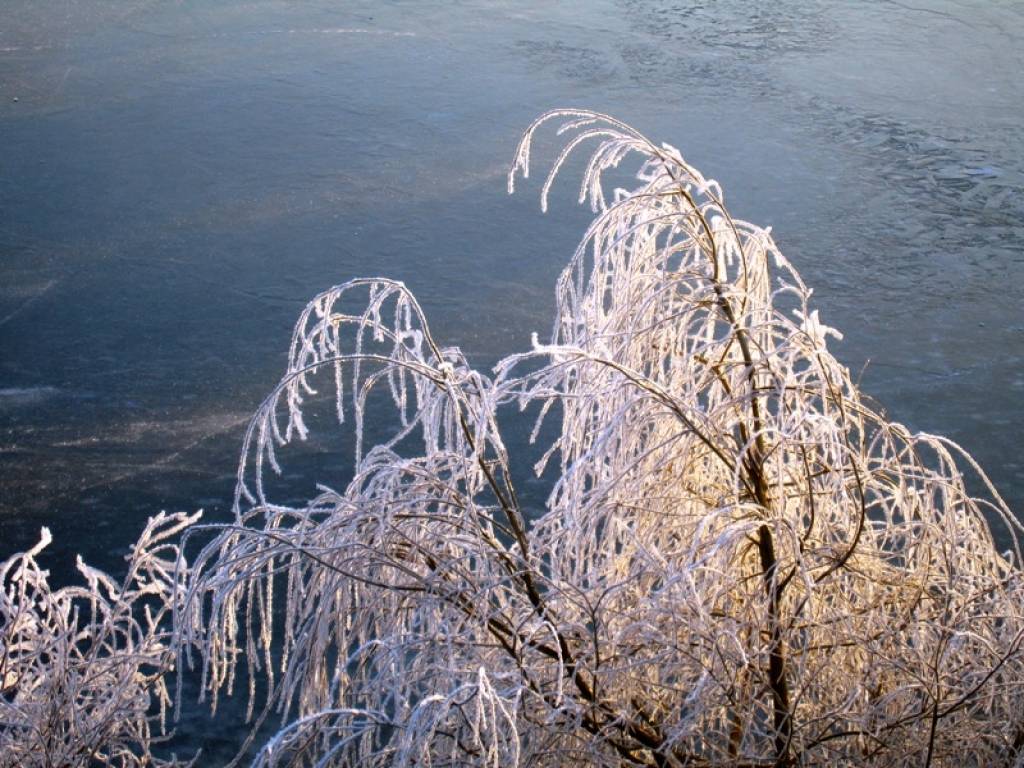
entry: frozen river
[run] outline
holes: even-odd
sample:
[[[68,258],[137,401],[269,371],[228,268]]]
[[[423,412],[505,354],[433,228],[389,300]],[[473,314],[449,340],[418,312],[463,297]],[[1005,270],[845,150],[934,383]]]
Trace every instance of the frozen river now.
[[[484,367],[550,327],[554,281],[587,223],[567,183],[555,195],[551,215],[540,216],[535,188],[508,199],[503,176],[520,131],[539,113],[554,106],[582,106],[608,112],[681,149],[692,163],[721,182],[735,215],[772,228],[782,249],[814,288],[823,319],[847,334],[835,350],[895,420],[954,438],[975,454],[1014,509],[1024,515],[1024,141],[1024,5],[992,2],[741,2],[414,2],[239,0],[6,0],[0,10],[0,558],[33,543],[44,523],[55,531],[50,562],[59,574],[79,550],[89,561],[112,568],[145,519],[161,509],[207,508],[215,519],[229,506],[238,443],[246,419],[281,371],[293,321],[309,296],[357,274],[403,279],[418,295],[440,336]],[[312,494],[317,475],[293,477],[298,491]]]

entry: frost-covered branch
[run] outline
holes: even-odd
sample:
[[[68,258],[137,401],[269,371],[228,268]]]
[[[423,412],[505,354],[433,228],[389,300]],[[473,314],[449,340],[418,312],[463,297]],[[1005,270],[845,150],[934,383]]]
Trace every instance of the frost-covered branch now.
[[[164,733],[169,698],[165,676],[173,667],[169,618],[172,607],[183,598],[184,578],[177,543],[181,531],[200,517],[161,514],[151,520],[128,556],[128,573],[120,583],[79,560],[78,568],[85,584],[53,590],[35,558],[52,540],[45,527],[40,542],[28,552],[16,554],[0,566],[0,767],[70,768],[102,764],[127,768],[182,765],[178,761],[157,759],[151,751]]]
[[[435,340],[414,297],[399,283],[380,278],[350,281],[315,298],[298,321],[285,374],[250,423],[240,463],[235,521],[199,552],[178,627],[182,653],[200,666],[213,703],[245,677],[252,716],[277,710],[288,725],[261,750],[256,765],[672,766],[695,765],[955,765],[970,753],[977,765],[1013,764],[1024,740],[1024,598],[1017,521],[975,464],[951,442],[891,423],[861,395],[826,343],[840,333],[822,323],[808,288],[765,230],[729,216],[718,184],[687,164],[679,153],[602,114],[560,109],[531,124],[516,153],[508,184],[529,173],[534,136],[554,121],[564,142],[540,193],[545,204],[559,170],[590,145],[579,196],[597,215],[557,284],[557,311],[551,338],[483,373]],[[306,402],[325,382],[334,389],[338,419],[355,419],[352,480],[299,506],[274,502],[268,481],[288,443],[307,436]],[[544,514],[530,520],[519,504],[499,423],[509,405],[539,409],[535,441],[546,418],[558,427],[535,470],[556,474]],[[393,433],[367,447],[363,426],[380,393],[394,405]],[[632,156],[639,162],[633,189],[615,188],[604,177]],[[976,472],[987,495],[976,497],[961,471]]]

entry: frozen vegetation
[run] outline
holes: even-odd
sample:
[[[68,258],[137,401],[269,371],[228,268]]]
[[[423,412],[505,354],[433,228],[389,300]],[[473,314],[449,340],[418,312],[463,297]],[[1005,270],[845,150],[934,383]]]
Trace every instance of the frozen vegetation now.
[[[174,541],[193,517],[157,518],[134,550],[123,586],[83,566],[87,586],[51,592],[30,551],[4,565],[0,669],[0,761],[5,765],[147,764],[173,670],[199,669],[208,700],[246,689],[252,721],[282,716],[286,725],[257,751],[256,766],[642,766],[1015,765],[1024,745],[1024,606],[1018,524],[972,459],[942,437],[911,433],[866,402],[826,344],[838,332],[823,323],[798,272],[777,249],[768,231],[729,216],[718,184],[687,164],[679,153],[602,114],[564,110],[545,114],[528,129],[516,152],[508,185],[529,174],[535,133],[555,124],[562,149],[541,189],[543,205],[561,165],[577,152],[589,151],[579,195],[596,216],[557,284],[557,311],[551,338],[483,373],[433,336],[417,301],[401,283],[381,278],[353,280],[314,297],[297,322],[285,375],[254,415],[241,452],[234,525],[201,528],[187,568]],[[332,389],[339,419],[355,421],[354,479],[299,506],[276,502],[267,482],[291,441],[307,437],[305,406]],[[543,455],[535,472],[555,477],[544,514],[532,519],[521,506],[501,425],[512,409],[534,420]],[[363,439],[363,420],[381,395],[395,406],[394,435],[372,446]],[[616,188],[602,177],[623,162],[638,164],[633,189]],[[996,547],[992,525],[1010,549]]]
[[[78,560],[83,585],[50,589],[47,572],[40,568],[35,558],[52,540],[46,528],[37,546],[0,564],[3,591],[0,595],[0,765],[63,768],[99,764],[131,768],[171,768],[177,761],[155,759],[150,752],[165,730],[170,699],[167,685],[173,666],[170,613],[183,596],[185,587],[177,540],[182,529],[195,522],[200,515],[159,515],[152,519],[129,553],[127,575],[119,582]]]

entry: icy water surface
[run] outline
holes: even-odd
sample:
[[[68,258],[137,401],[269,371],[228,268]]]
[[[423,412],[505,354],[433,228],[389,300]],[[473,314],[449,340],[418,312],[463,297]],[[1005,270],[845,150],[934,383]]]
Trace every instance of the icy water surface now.
[[[292,322],[309,296],[352,275],[382,274],[403,280],[415,290],[442,340],[461,345],[481,367],[529,343],[529,332],[549,329],[554,281],[587,222],[566,182],[546,217],[539,214],[535,186],[508,199],[503,175],[519,133],[538,112],[559,105],[605,110],[682,149],[691,162],[722,183],[735,215],[772,227],[781,247],[814,287],[824,320],[847,333],[836,350],[895,419],[957,439],[978,457],[1014,509],[1024,511],[1024,474],[1019,443],[1024,424],[1024,6],[1015,3],[871,0],[863,2],[600,0],[585,3],[507,2],[414,3],[242,0],[7,0],[0,8],[0,558],[32,544],[44,523],[54,530],[51,566],[64,573],[76,553],[112,569],[149,514],[204,506],[213,518],[226,514],[244,421],[282,370]],[[325,454],[290,479],[301,494],[338,471],[339,457]]]

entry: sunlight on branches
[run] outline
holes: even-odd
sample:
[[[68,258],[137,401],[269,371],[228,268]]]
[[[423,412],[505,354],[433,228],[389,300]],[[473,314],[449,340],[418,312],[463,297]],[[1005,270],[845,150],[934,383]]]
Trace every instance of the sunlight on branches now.
[[[551,340],[503,360],[490,375],[472,369],[457,349],[438,346],[415,299],[400,283],[382,279],[354,280],[314,298],[295,327],[287,373],[251,422],[239,472],[236,523],[199,555],[181,640],[201,651],[206,689],[214,696],[233,685],[240,664],[269,687],[265,705],[292,720],[260,753],[257,765],[883,765],[952,765],[971,753],[977,766],[1011,763],[1022,745],[1024,611],[1016,521],[977,467],[952,442],[889,422],[863,399],[825,342],[837,333],[808,305],[811,292],[765,230],[729,216],[718,185],[687,164],[675,148],[653,143],[610,116],[562,109],[531,124],[517,150],[508,185],[528,175],[535,132],[555,120],[564,145],[541,189],[544,207],[557,172],[579,147],[592,146],[578,195],[597,215],[557,285],[557,316]],[[264,478],[280,447],[306,434],[302,405],[321,369],[332,371],[340,419],[350,407],[356,426],[355,477],[342,491],[328,488],[302,508],[277,504],[265,493]],[[557,477],[542,517],[528,520],[518,500],[497,413],[506,404],[532,405],[561,426],[535,471],[554,461]],[[371,392],[388,391],[401,424],[391,439],[367,448],[362,426]],[[632,154],[640,160],[634,189],[608,188],[602,176]],[[989,491],[984,499],[969,493],[958,466],[975,470]],[[987,520],[1004,524],[1013,549],[998,552]]]
[[[1020,765],[1024,740],[1024,593],[1018,523],[977,465],[953,442],[891,422],[862,396],[827,344],[840,334],[821,320],[808,288],[765,230],[729,216],[719,185],[686,163],[676,148],[655,144],[608,115],[560,109],[533,122],[516,151],[508,186],[529,175],[535,134],[554,123],[561,149],[540,188],[544,208],[556,176],[587,149],[579,197],[596,215],[558,282],[552,336],[482,372],[436,340],[415,297],[401,283],[382,278],[351,280],[312,299],[295,326],[286,373],[250,421],[239,464],[233,525],[189,527],[196,554],[185,582],[162,563],[153,591],[172,609],[179,670],[196,669],[211,707],[241,687],[255,733],[273,715],[284,726],[257,751],[255,766],[899,766]],[[32,551],[5,565],[4,744],[31,744],[34,732],[9,728],[7,719],[43,722],[59,681],[94,663],[102,689],[131,693],[116,714],[127,729],[105,736],[125,766],[148,742],[147,695],[167,700],[160,672],[168,670],[158,615],[133,624],[133,594],[86,569],[88,591],[49,593]],[[310,435],[312,403],[327,396],[354,439],[352,479],[343,488],[323,484],[306,504],[283,503],[272,491],[286,446]],[[544,512],[526,515],[501,426],[519,408],[539,452],[536,475],[552,479]],[[69,605],[91,599],[87,636]],[[633,188],[618,188],[610,178],[633,161]],[[130,581],[161,560],[138,554]],[[395,415],[379,419],[381,402]]]
[[[720,190],[667,145],[657,146],[613,118],[583,111],[557,111],[538,118],[519,145],[508,184],[528,175],[534,132],[553,119],[566,142],[542,187],[542,205],[562,164],[583,144],[595,142],[579,193],[598,214],[557,285],[558,310],[551,341],[500,362],[491,377],[472,369],[457,350],[438,346],[415,299],[400,283],[381,279],[351,281],[314,298],[296,325],[287,372],[248,430],[238,480],[237,520],[198,556],[183,640],[201,650],[206,688],[214,695],[233,684],[240,660],[269,687],[265,706],[298,716],[262,750],[257,764],[675,765],[802,764],[949,764],[970,751],[981,764],[1007,763],[1021,746],[1023,604],[1016,523],[992,487],[984,500],[968,493],[957,462],[976,468],[949,440],[910,433],[867,405],[825,344],[831,330],[809,306],[810,291],[762,228],[730,218]],[[328,490],[302,508],[277,505],[264,493],[264,471],[278,468],[276,449],[305,434],[303,399],[313,393],[312,374],[332,368],[340,419],[350,405],[356,421],[355,477],[344,491]],[[536,403],[562,427],[536,470],[555,460],[559,472],[544,515],[528,521],[519,503],[498,422],[499,405]],[[398,411],[400,427],[391,439],[366,449],[361,429],[371,391],[386,387]],[[633,153],[641,157],[637,188],[606,190],[602,175]],[[986,518],[1005,522],[1015,550],[997,552]]]

